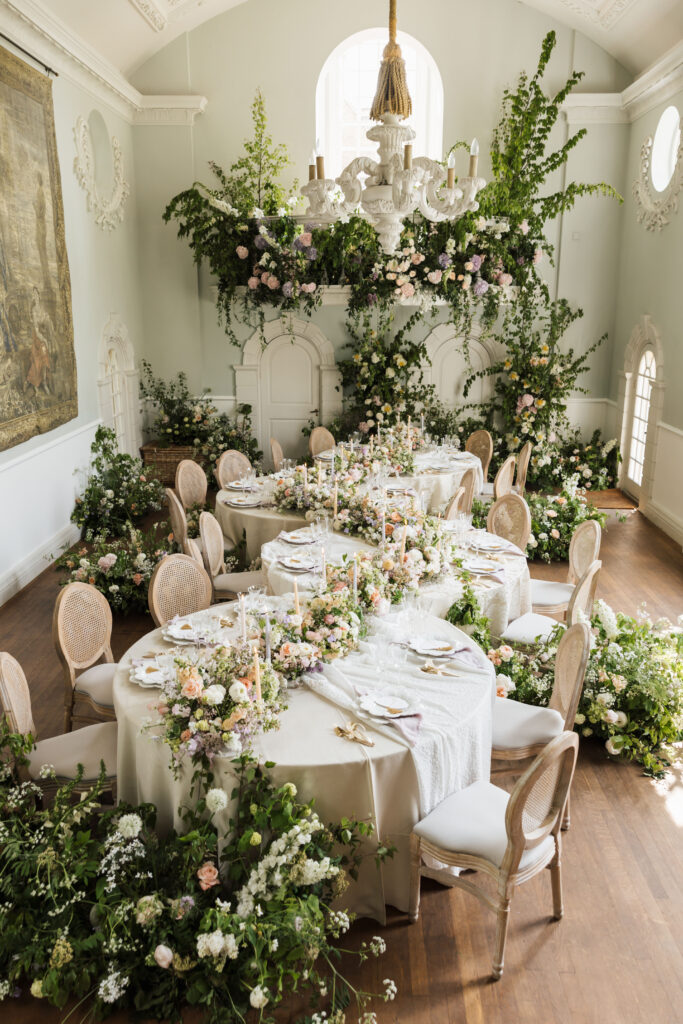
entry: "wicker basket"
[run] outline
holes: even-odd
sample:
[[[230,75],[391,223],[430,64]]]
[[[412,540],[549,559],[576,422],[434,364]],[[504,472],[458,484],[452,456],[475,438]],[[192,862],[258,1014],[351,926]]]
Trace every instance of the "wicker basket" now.
[[[176,446],[160,447],[154,442],[149,442],[141,447],[140,453],[143,463],[164,485],[174,487],[176,470],[179,463],[185,459],[193,459],[195,455],[195,449],[190,446]]]

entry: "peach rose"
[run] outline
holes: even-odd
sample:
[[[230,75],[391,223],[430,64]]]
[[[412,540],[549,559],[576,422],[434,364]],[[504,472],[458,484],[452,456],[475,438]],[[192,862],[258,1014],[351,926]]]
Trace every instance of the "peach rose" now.
[[[555,539],[559,539],[560,538],[560,534],[558,530],[554,529],[550,531],[550,535]]]
[[[197,875],[201,889],[205,891],[219,884],[218,869],[212,862],[205,862],[197,871]]]
[[[179,677],[182,684],[181,691],[181,695],[189,699],[195,699],[200,697],[204,688],[201,678],[198,671],[195,667],[191,667],[180,670]]]

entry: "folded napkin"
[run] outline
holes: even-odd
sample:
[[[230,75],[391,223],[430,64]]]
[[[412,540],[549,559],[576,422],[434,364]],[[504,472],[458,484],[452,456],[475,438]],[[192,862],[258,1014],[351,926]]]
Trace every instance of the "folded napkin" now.
[[[336,726],[334,730],[336,735],[354,742],[367,746],[374,746],[375,742],[368,734],[366,728],[362,723],[358,722],[349,721],[345,727],[340,726]]]

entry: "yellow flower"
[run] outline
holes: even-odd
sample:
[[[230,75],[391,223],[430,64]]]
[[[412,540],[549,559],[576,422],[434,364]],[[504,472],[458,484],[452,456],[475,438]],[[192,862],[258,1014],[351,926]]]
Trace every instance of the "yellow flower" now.
[[[511,380],[515,381],[519,379],[519,374],[514,371],[512,371],[509,375]]]
[[[538,408],[542,408],[545,406],[546,402],[544,399],[537,399],[536,404]]]
[[[549,352],[549,346],[545,343],[541,348],[541,353],[546,354]]]
[[[511,368],[512,364],[511,360],[507,359],[504,364],[504,368],[505,370],[509,370]]]

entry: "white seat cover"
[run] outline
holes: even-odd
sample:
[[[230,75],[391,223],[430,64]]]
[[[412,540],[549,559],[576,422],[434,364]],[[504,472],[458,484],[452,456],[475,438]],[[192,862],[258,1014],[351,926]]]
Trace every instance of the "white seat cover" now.
[[[511,622],[500,637],[510,643],[534,644],[538,637],[546,638],[558,624],[556,620],[548,616],[531,612],[523,615]]]
[[[77,677],[74,690],[76,694],[80,693],[88,695],[99,705],[113,708],[113,694],[112,689],[114,676],[118,668],[117,663],[101,663],[90,667]]]
[[[568,604],[574,590],[574,585],[566,583],[531,578],[531,601],[533,606],[545,606],[549,607],[564,604]]]
[[[549,708],[532,706],[507,698],[496,697],[494,705],[492,744],[494,748],[511,750],[537,744],[545,744],[564,731],[564,720],[558,711]]]
[[[413,828],[416,835],[450,852],[469,854],[485,858],[500,868],[507,846],[507,835],[505,827],[505,816],[510,794],[486,781],[479,781],[445,799],[425,818]],[[524,870],[554,850],[554,838],[549,836],[536,847],[523,853],[518,870]]]
[[[213,582],[216,593],[246,593],[251,586],[267,586],[267,579],[266,574],[260,570],[258,571],[250,571],[238,573],[226,573],[215,576]]]
[[[95,780],[99,775],[101,759],[105,762],[107,776],[115,778],[117,770],[117,725],[114,721],[87,726],[68,733],[39,741],[29,759],[29,772],[32,777],[37,778],[41,765],[48,764],[54,766],[58,778],[70,779],[75,777],[77,764],[81,763],[84,768],[84,781]]]

